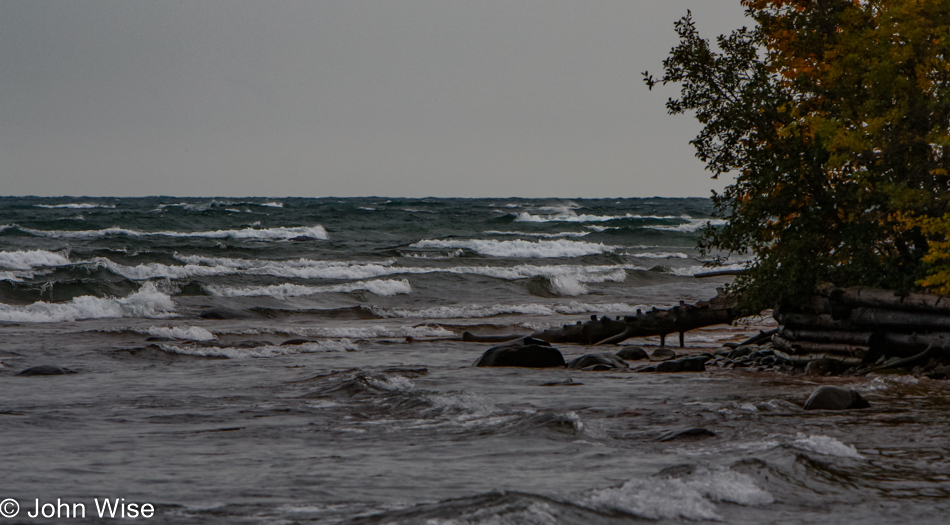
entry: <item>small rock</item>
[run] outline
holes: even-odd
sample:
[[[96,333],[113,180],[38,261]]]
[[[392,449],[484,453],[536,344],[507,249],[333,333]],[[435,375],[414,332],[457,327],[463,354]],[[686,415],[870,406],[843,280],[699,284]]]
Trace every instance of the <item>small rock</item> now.
[[[868,408],[870,405],[858,392],[828,385],[824,385],[817,388],[811,395],[805,403],[804,408],[806,410],[818,409],[833,410],[839,410],[855,408]]]
[[[728,353],[728,357],[732,359],[736,359],[747,356],[758,350],[757,346],[751,345],[744,345],[746,346],[741,346],[733,350]]]
[[[629,346],[616,353],[616,356],[622,359],[629,361],[648,359],[649,357],[648,353],[640,346]]]
[[[17,375],[22,376],[43,376],[60,375],[76,373],[74,370],[51,365],[40,365],[20,371]]]
[[[657,349],[653,352],[652,357],[656,359],[674,359],[676,356],[676,352],[668,348],[661,348],[663,347]]]
[[[594,366],[603,366],[603,369],[616,369],[620,368],[625,369],[629,367],[624,360],[613,354],[607,353],[594,353],[592,354],[586,354],[571,361],[567,366],[572,369],[587,369]]]

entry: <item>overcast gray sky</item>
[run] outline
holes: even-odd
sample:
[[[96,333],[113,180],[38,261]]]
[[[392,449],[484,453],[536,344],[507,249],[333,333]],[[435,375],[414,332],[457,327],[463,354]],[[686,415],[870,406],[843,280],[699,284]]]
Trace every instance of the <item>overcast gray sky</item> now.
[[[641,81],[641,71],[661,72],[661,62],[676,40],[672,23],[691,9],[702,32],[709,38],[747,24],[738,0],[283,1],[203,0],[192,1],[0,0],[0,195],[222,196],[595,197],[703,196],[729,181],[712,181],[688,143],[699,127],[690,117],[666,115],[664,101],[676,91],[649,92]]]

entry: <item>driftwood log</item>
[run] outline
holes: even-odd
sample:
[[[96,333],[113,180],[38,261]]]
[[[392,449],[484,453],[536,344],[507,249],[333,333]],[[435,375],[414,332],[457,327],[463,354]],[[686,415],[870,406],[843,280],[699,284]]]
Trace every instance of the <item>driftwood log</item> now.
[[[837,360],[850,365],[863,365],[862,371],[877,369],[872,363],[920,363],[924,358],[950,361],[950,296],[917,293],[901,294],[893,291],[869,288],[838,288],[828,283],[819,286],[811,299],[793,307],[779,307],[773,313],[780,326],[772,341],[780,357],[799,363],[828,358]]]
[[[594,314],[589,321],[566,325],[560,328],[534,332],[530,337],[553,343],[570,343],[590,345],[605,344],[616,344],[633,337],[661,336],[661,346],[665,346],[666,335],[678,333],[680,347],[684,346],[684,332],[698,328],[719,324],[728,324],[734,320],[733,302],[720,291],[716,298],[691,305],[681,301],[680,305],[667,309],[653,309],[645,313],[638,309],[635,315],[614,319],[605,316],[598,318]],[[496,342],[523,338],[525,334],[518,334],[507,336],[480,336],[465,332],[463,336],[463,341],[488,342]]]

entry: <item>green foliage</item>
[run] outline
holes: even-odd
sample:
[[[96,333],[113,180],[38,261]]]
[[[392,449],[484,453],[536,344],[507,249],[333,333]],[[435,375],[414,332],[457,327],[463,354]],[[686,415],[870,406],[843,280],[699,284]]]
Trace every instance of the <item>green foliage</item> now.
[[[754,26],[718,38],[716,50],[699,35],[690,13],[675,25],[680,41],[664,62],[664,75],[657,80],[645,72],[646,85],[679,83],[680,97],[666,102],[670,114],[693,112],[705,128],[691,143],[714,176],[735,173],[735,182],[713,198],[718,216],[727,220],[725,227],[707,228],[699,246],[707,253],[752,254],[755,262],[731,287],[745,312],[803,300],[820,281],[846,286],[865,285],[905,290],[921,286],[950,292],[950,155],[944,154],[950,143],[950,1],[937,0],[743,0]]]

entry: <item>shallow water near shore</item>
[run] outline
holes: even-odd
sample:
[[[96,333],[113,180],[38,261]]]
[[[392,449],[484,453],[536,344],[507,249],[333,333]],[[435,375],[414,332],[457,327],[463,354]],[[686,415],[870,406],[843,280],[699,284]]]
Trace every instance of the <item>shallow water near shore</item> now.
[[[7,272],[0,298],[1,455],[0,497],[19,501],[21,523],[36,501],[84,503],[88,521],[96,521],[94,499],[113,498],[155,505],[154,523],[365,523],[510,524],[681,522],[764,523],[943,523],[950,508],[950,465],[946,458],[950,400],[948,383],[900,376],[815,378],[734,369],[677,374],[474,368],[469,365],[491,345],[450,340],[466,330],[481,333],[521,333],[606,314],[709,298],[724,280],[692,278],[703,262],[690,246],[709,207],[698,200],[663,200],[648,214],[646,199],[597,202],[404,200],[381,218],[362,217],[393,204],[385,200],[322,200],[164,201],[7,199],[0,214],[0,273]],[[748,319],[730,327],[712,327],[686,334],[687,352],[711,351],[769,327],[770,319]],[[872,408],[847,411],[803,411],[800,404],[822,383],[857,389]],[[42,363],[71,368],[76,374],[25,378],[15,372]],[[669,431],[703,427],[716,435],[656,441]],[[201,318],[209,308],[226,308],[247,318]],[[592,348],[557,344],[568,359]],[[655,349],[658,339],[629,341]],[[307,342],[280,345],[293,337]]]

